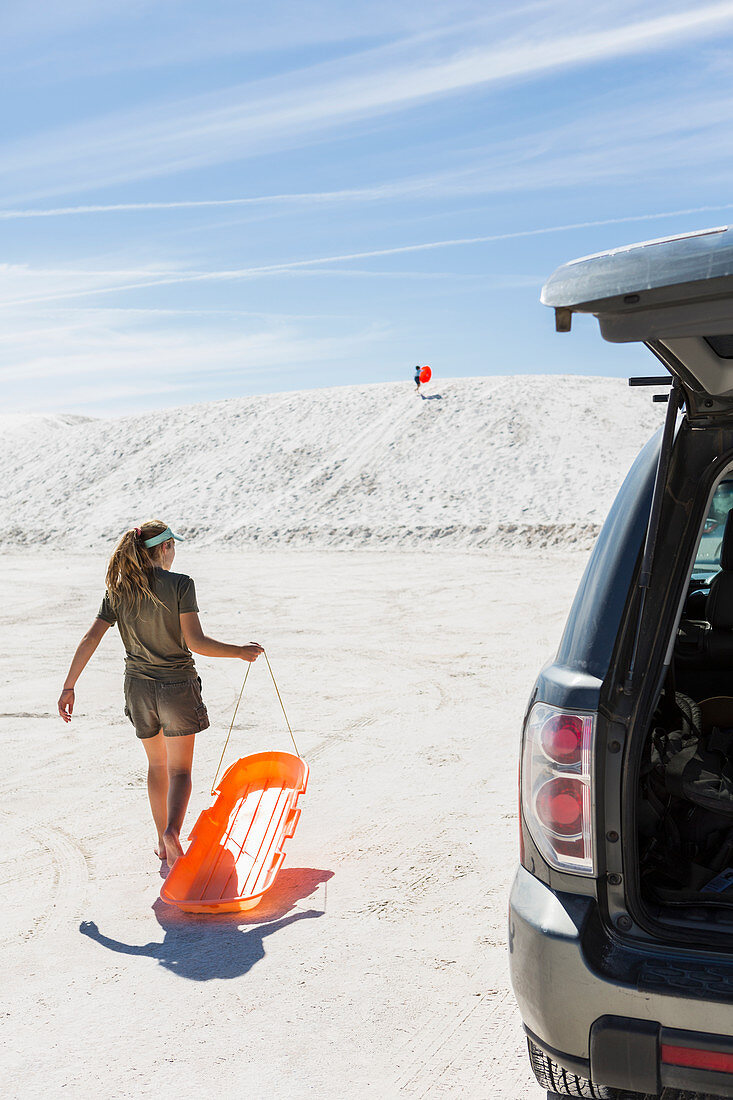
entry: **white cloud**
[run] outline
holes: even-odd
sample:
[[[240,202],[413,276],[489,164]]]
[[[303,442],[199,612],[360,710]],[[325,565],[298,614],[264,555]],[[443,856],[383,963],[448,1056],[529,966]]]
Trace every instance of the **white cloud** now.
[[[28,412],[63,409],[104,411],[113,414],[164,400],[165,404],[210,398],[218,392],[226,394],[251,383],[278,389],[278,375],[304,369],[353,362],[387,338],[381,328],[340,325],[340,331],[324,336],[313,325],[296,321],[246,322],[239,317],[224,325],[219,317],[203,324],[200,317],[182,318],[144,317],[134,311],[128,317],[121,311],[80,310],[67,316],[34,314],[10,318],[0,338],[0,381],[3,385],[5,412]]]
[[[477,0],[378,0],[348,6],[341,0],[272,0],[267,4],[242,5],[241,0],[209,0],[204,10],[198,0],[129,0],[124,5],[115,0],[67,0],[62,4],[48,4],[46,0],[4,0],[1,21],[0,51],[5,47],[5,72],[29,65],[19,54],[19,46],[30,39],[33,44],[33,65],[42,80],[53,74],[93,75],[135,69],[150,69],[202,62],[229,55],[274,54],[317,46],[357,43],[376,38],[441,33],[439,29],[477,21],[488,22],[485,4]],[[83,36],[85,31],[97,32],[94,51],[89,50]],[[490,21],[501,22],[501,17],[494,14]],[[514,16],[524,9],[519,5],[514,10]],[[524,7],[537,9],[532,2]]]
[[[169,264],[158,267],[119,267],[114,269],[66,267],[41,268],[25,264],[0,263],[0,306],[15,306],[23,302],[71,297],[114,290],[123,283],[147,284],[152,281],[171,277],[175,270]]]
[[[633,126],[629,122],[629,105],[594,104],[592,127],[586,125],[580,133],[578,119],[527,132],[507,140],[493,142],[489,149],[454,149],[451,154],[452,168],[359,187],[325,191],[275,193],[240,197],[133,202],[8,209],[0,209],[0,221],[125,214],[144,214],[160,211],[205,211],[216,209],[270,208],[285,213],[303,207],[333,207],[421,199],[426,201],[584,186],[632,183],[637,190],[641,181],[689,175],[696,180],[704,166],[706,180],[729,180],[732,154],[719,144],[720,129],[733,126],[733,96],[717,94],[712,99],[704,92],[684,86],[674,98],[667,89],[649,89],[646,102],[633,110]]]
[[[633,184],[638,189],[639,181],[690,173],[696,178],[704,165],[707,181],[729,178],[732,154],[719,143],[720,129],[733,125],[733,96],[716,95],[711,101],[706,94],[684,87],[675,99],[665,89],[662,94],[649,94],[648,101],[633,111],[633,126],[629,126],[629,105],[611,108],[600,103],[593,110],[593,126],[578,134],[578,120],[527,132],[509,140],[493,142],[489,150],[458,149],[451,152],[452,168],[383,182],[368,186],[327,191],[277,193],[237,197],[0,209],[0,221],[7,221],[112,214],[143,214],[159,211],[266,208],[287,212],[302,207],[332,207],[420,199],[427,200],[580,187],[587,184]]]
[[[605,25],[606,8],[594,13],[594,23],[580,22],[580,29],[547,35],[547,15],[486,40],[487,28],[457,43],[455,33],[407,39],[294,73],[185,100],[100,118],[7,145],[3,150],[5,205],[107,185],[173,174],[180,171],[235,160],[315,140],[348,125],[405,110],[437,99],[511,81],[532,79],[551,72],[642,53],[710,36],[733,23],[733,1],[715,3],[637,18]]]

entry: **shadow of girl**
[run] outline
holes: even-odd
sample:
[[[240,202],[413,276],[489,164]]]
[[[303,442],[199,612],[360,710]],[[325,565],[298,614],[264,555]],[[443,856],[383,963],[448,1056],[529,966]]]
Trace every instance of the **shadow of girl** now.
[[[104,935],[93,921],[82,922],[78,931],[114,952],[152,958],[171,971],[193,981],[206,981],[214,978],[227,979],[243,976],[265,956],[264,939],[296,921],[324,916],[325,910],[312,909],[295,912],[288,916],[282,915],[293,908],[297,900],[312,893],[320,883],[326,883],[332,876],[333,872],[304,868],[293,868],[282,871],[274,885],[254,912],[199,916],[185,913],[158,900],[153,907],[157,920],[165,932],[162,942],[152,942],[142,945],[127,944]]]

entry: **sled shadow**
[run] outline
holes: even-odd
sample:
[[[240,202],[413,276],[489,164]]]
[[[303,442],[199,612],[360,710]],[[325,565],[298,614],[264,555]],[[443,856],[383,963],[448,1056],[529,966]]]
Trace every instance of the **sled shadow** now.
[[[309,868],[286,868],[279,874],[275,883],[254,911],[205,916],[186,913],[157,899],[152,907],[159,924],[164,931],[164,940],[141,945],[127,944],[104,935],[93,921],[82,922],[78,930],[104,947],[117,953],[151,958],[172,972],[194,981],[206,981],[214,978],[229,979],[243,976],[265,956],[264,939],[299,920],[322,917],[326,910],[326,885],[334,872]],[[324,886],[323,909],[294,910],[299,900],[312,894],[322,882]]]
[[[428,395],[420,394],[422,401],[441,400],[442,398],[442,394],[434,394]]]

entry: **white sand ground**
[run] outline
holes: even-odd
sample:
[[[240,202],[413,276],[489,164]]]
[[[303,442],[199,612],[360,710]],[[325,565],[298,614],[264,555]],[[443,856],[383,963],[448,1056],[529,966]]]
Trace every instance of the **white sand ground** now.
[[[541,1098],[530,1076],[517,1014],[508,986],[505,941],[506,896],[516,860],[516,755],[522,713],[536,671],[555,646],[587,554],[578,551],[396,552],[262,549],[246,552],[182,549],[176,567],[196,577],[204,627],[224,639],[265,643],[311,775],[300,824],[278,882],[259,910],[233,917],[191,918],[156,901],[161,882],[144,787],[144,755],[121,711],[122,657],[117,632],[110,632],[78,686],[77,714],[69,728],[55,715],[56,699],[73,647],[96,611],[108,547],[88,554],[41,550],[7,552],[3,558],[1,684],[2,822],[2,1090],[5,1097],[220,1097],[331,1098],[394,1097]],[[199,737],[189,825],[204,806],[244,668],[240,663],[198,659],[213,727]],[[263,664],[257,663],[228,758],[289,743]],[[68,479],[76,478],[73,455],[64,453]],[[42,520],[55,515],[53,492]],[[59,528],[69,524],[69,512],[54,519]]]

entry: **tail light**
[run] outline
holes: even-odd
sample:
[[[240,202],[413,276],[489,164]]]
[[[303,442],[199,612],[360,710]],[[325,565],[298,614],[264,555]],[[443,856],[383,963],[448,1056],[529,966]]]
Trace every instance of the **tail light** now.
[[[525,821],[538,848],[550,865],[558,869],[586,875],[594,875],[594,804],[592,786],[592,767],[594,746],[595,714],[566,711],[538,702],[530,712],[525,731],[521,767],[521,803]]]

